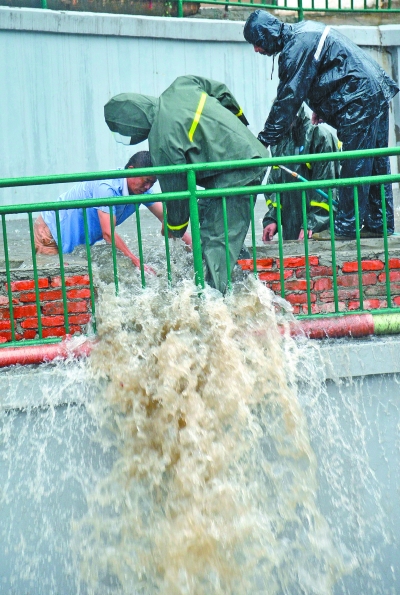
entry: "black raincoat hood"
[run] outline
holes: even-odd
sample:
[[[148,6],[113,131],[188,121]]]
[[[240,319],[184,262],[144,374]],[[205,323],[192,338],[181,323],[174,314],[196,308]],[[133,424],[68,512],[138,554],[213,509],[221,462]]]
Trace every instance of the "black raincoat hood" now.
[[[262,10],[255,10],[248,18],[245,24],[244,31],[244,38],[251,44],[260,47],[271,55],[279,53],[283,47],[283,33],[286,28],[290,29],[290,26],[285,24],[278,19],[267,12]]]
[[[130,145],[137,144],[147,139],[154,121],[159,102],[158,98],[150,96],[132,93],[122,93],[111,98],[104,108],[104,113],[106,122],[111,131],[131,138]]]

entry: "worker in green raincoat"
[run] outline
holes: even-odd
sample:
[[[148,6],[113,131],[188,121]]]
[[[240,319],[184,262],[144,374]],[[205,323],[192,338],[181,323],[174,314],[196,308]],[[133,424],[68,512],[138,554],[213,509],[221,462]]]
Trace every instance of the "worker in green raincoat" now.
[[[247,127],[248,123],[238,103],[229,90],[223,83],[192,75],[178,77],[158,98],[132,93],[123,93],[112,98],[105,106],[105,120],[111,131],[128,138],[128,144],[136,144],[147,139],[153,166],[163,166],[261,158],[268,157],[268,152]],[[222,199],[199,200],[200,229],[203,254],[206,265],[206,281],[223,293],[227,287],[227,274],[222,204]],[[250,224],[250,202],[247,194],[227,197],[227,209],[230,255],[230,271],[235,266]],[[265,174],[266,167],[255,167],[221,171],[197,171],[196,183],[207,189],[235,187],[260,184]],[[167,217],[169,231],[176,237],[183,237],[189,222],[189,200],[168,201]],[[158,177],[162,192],[182,191],[187,189],[187,174],[169,174]]]
[[[302,105],[288,133],[274,146],[270,148],[273,157],[334,152],[338,152],[340,143],[334,135],[326,125],[314,126]],[[283,240],[295,240],[304,238],[302,204],[302,195],[301,182],[299,189],[281,193],[280,197],[281,209],[282,234]],[[307,210],[307,227],[310,238],[314,232],[321,232],[329,227],[329,202],[314,190],[306,190]],[[288,166],[306,179],[311,181],[332,179],[339,178],[340,171],[340,165],[338,161],[323,161],[319,162],[294,164]],[[277,212],[276,193],[264,193],[268,209],[263,220],[263,242],[271,241],[277,230]],[[294,182],[289,174],[275,165],[271,170],[267,180],[267,185]],[[333,189],[332,198],[337,200],[337,189]]]

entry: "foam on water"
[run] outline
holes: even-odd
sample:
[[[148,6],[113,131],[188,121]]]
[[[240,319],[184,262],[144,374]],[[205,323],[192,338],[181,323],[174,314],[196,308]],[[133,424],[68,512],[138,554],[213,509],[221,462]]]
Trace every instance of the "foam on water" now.
[[[95,378],[108,381],[104,397],[93,404],[91,412],[112,435],[119,455],[110,473],[91,495],[89,513],[77,526],[84,577],[96,594],[99,580],[107,574],[113,575],[122,592],[183,594],[242,593],[331,593],[335,580],[345,572],[345,563],[332,541],[330,530],[316,503],[317,484],[315,455],[310,445],[306,419],[297,399],[298,355],[294,341],[279,332],[272,292],[250,279],[226,299],[209,289],[200,296],[191,282],[184,282],[171,292],[155,287],[136,293],[134,300],[128,290],[118,297],[104,296],[99,330],[100,342],[89,362]]]

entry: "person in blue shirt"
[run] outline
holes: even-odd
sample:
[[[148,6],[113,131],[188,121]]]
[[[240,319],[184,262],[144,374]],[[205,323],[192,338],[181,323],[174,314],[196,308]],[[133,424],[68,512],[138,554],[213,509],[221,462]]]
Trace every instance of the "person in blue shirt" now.
[[[80,182],[59,197],[59,200],[81,200],[93,198],[109,198],[149,193],[156,180],[153,176],[136,177],[105,180]],[[83,209],[67,209],[59,211],[61,232],[62,249],[63,253],[70,253],[77,246],[85,243]],[[43,211],[35,221],[34,234],[36,252],[40,254],[58,254],[57,235],[55,211]],[[109,207],[87,207],[87,213],[89,244],[91,245],[103,239],[111,244],[111,231]],[[133,204],[113,205],[114,220],[115,226],[119,225],[135,212],[137,205]],[[151,167],[150,152],[142,151],[132,155],[124,169]],[[116,247],[129,258],[136,267],[140,268],[140,260],[131,251],[119,234],[115,231],[114,235]],[[145,202],[144,205],[163,223],[162,202]],[[191,239],[189,234],[185,234],[184,240],[187,245],[191,247]],[[145,265],[146,272],[155,273],[151,267]]]

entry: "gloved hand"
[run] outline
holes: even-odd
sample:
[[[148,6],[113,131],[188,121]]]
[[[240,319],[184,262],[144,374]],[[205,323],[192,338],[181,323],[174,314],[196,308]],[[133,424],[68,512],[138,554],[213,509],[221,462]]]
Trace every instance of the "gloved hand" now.
[[[258,135],[258,139],[264,146],[264,147],[268,149],[269,145],[268,141],[267,143],[263,136],[263,131],[261,131]]]

